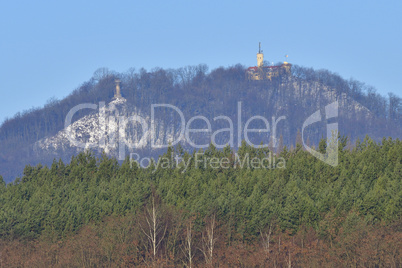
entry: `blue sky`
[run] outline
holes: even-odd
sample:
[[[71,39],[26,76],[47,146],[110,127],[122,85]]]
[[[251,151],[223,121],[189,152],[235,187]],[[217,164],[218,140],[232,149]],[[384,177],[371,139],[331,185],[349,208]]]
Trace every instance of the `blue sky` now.
[[[256,52],[261,41],[265,58],[274,62],[283,61],[285,53],[289,55],[288,62],[317,69],[325,68],[346,78],[353,78],[375,87],[383,96],[390,92],[402,96],[402,1],[290,1],[227,1],[83,1],[0,1],[0,122],[20,111],[44,105],[52,96],[58,99],[65,97],[84,82],[90,79],[97,68],[105,67],[122,73],[131,67],[151,69],[155,67],[174,68],[205,63],[212,69],[221,66],[229,66],[239,63],[249,66],[256,66]]]

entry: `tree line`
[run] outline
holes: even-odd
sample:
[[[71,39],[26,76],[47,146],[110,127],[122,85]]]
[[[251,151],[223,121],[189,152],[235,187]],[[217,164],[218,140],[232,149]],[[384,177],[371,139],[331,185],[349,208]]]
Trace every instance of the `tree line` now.
[[[2,265],[17,265],[22,260],[33,265],[69,266],[185,266],[189,267],[204,266],[286,266],[290,267],[309,266],[360,266],[397,267],[402,264],[401,247],[402,183],[402,141],[388,138],[378,143],[367,137],[352,146],[345,137],[339,137],[339,166],[332,167],[318,160],[302,149],[300,143],[292,148],[284,147],[278,155],[266,148],[255,148],[244,144],[236,151],[228,147],[218,151],[212,144],[208,149],[190,153],[179,147],[170,147],[161,158],[170,159],[176,155],[181,159],[162,166],[153,161],[148,168],[140,167],[128,158],[121,164],[105,155],[96,158],[90,151],[72,157],[70,164],[56,159],[51,166],[27,166],[22,177],[6,185],[1,178],[0,189],[0,248]],[[259,168],[253,165],[240,167],[236,156],[242,159],[246,156],[259,159],[270,157],[282,158],[286,168]],[[203,165],[205,159],[228,159],[228,166]],[[327,145],[323,140],[318,149],[324,153]]]
[[[117,73],[104,68],[98,69],[91,78],[62,100],[50,99],[44,107],[27,110],[4,121],[0,127],[0,172],[9,182],[19,175],[26,164],[37,164],[37,159],[46,164],[51,164],[52,158],[46,155],[35,155],[32,145],[40,139],[54,135],[64,128],[65,118],[70,109],[78,104],[106,102],[110,101],[114,95],[115,79],[120,78],[123,95],[134,108],[145,113],[149,112],[151,103],[168,103],[176,106],[187,115],[193,116],[201,114],[209,119],[219,115],[236,116],[237,101],[243,101],[243,107],[248,107],[247,113],[251,115],[259,114],[266,117],[286,115],[290,121],[283,134],[284,143],[289,145],[294,141],[297,130],[301,128],[301,121],[325,104],[325,90],[331,90],[334,100],[345,94],[368,109],[372,114],[369,125],[358,113],[358,109],[350,111],[340,121],[345,135],[349,135],[353,141],[368,134],[378,142],[383,136],[400,137],[402,121],[402,98],[391,93],[387,98],[378,94],[374,88],[352,79],[346,80],[336,74],[326,70],[319,70],[293,65],[291,76],[283,75],[276,78],[272,81],[248,81],[245,77],[246,67],[239,64],[225,68],[221,67],[210,71],[206,65],[191,66],[175,69],[156,68],[149,71],[142,68],[138,70],[133,68],[124,73]],[[86,109],[75,114],[73,122],[93,111]],[[314,143],[318,144],[321,135],[317,133]],[[318,92],[312,90],[318,82]],[[61,156],[66,159],[72,156]]]

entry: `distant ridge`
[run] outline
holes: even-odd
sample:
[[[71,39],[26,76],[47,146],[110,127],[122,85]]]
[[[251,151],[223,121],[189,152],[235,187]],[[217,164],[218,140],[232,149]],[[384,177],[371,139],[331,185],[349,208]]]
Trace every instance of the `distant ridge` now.
[[[340,134],[349,136],[352,141],[368,135],[377,141],[385,137],[401,138],[402,102],[400,97],[390,93],[388,99],[377,94],[373,88],[354,80],[345,80],[338,75],[325,70],[315,70],[294,65],[290,74],[283,74],[268,81],[249,81],[245,76],[247,69],[241,65],[215,69],[209,72],[206,65],[197,65],[173,70],[155,69],[149,72],[143,69],[135,72],[121,74],[105,71],[101,77],[92,78],[63,100],[52,100],[43,108],[30,110],[5,121],[0,128],[0,173],[8,183],[21,174],[25,165],[50,164],[54,158],[69,161],[72,155],[83,149],[71,146],[63,133],[66,116],[74,106],[85,103],[99,104],[104,101],[109,115],[113,113],[117,116],[140,116],[145,118],[150,128],[151,104],[169,104],[181,110],[188,121],[192,116],[203,116],[211,121],[214,130],[228,127],[225,120],[212,120],[218,116],[228,116],[232,121],[237,129],[238,103],[242,106],[242,125],[250,117],[258,115],[268,119],[286,117],[278,125],[276,138],[282,136],[284,145],[293,146],[304,121],[313,113],[334,101],[339,101],[339,126]],[[89,141],[99,141],[97,126],[99,110],[83,109],[74,114],[71,127],[75,135]],[[180,118],[171,108],[157,114],[155,120],[157,126],[159,143],[166,144],[179,134]],[[310,143],[317,145],[319,140],[325,135],[325,121],[309,129],[307,135]],[[156,157],[167,149],[153,150],[147,143],[137,148],[124,150],[126,155],[134,151],[151,156]],[[143,134],[137,126],[132,125],[127,130],[127,140],[134,142]],[[98,153],[104,150],[112,156],[117,156],[118,152],[111,142],[93,149]],[[127,102],[121,103],[121,99],[112,100],[115,95],[116,78],[120,79],[121,94]],[[268,136],[251,135],[255,142],[270,143]],[[223,133],[215,137],[219,144],[225,144],[228,140],[227,134]],[[208,138],[195,135],[194,139],[201,144],[208,143]],[[107,140],[111,138],[113,123],[107,127],[105,134]],[[205,128],[205,123],[199,120],[192,123],[194,128]],[[193,148],[184,142],[183,147],[192,152]],[[262,128],[257,123],[255,128]]]

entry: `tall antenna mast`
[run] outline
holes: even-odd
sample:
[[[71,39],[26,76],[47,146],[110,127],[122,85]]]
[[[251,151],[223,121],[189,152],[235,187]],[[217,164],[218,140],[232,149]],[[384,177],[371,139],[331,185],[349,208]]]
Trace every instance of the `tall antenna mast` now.
[[[259,42],[259,53],[261,53],[261,42]]]

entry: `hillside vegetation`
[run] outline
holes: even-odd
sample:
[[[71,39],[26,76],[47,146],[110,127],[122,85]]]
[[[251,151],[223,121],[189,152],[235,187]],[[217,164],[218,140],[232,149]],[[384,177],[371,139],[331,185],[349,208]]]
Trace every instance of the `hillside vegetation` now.
[[[279,267],[400,267],[402,263],[402,183],[402,141],[385,138],[378,143],[367,137],[353,146],[343,137],[339,137],[339,166],[332,167],[314,158],[298,144],[293,149],[283,148],[278,156],[267,149],[257,149],[244,144],[235,152],[229,147],[219,151],[211,145],[207,150],[190,153],[183,151],[181,147],[169,148],[159,161],[146,168],[140,168],[128,158],[121,164],[105,155],[99,158],[88,152],[73,156],[69,164],[55,160],[51,166],[27,166],[22,177],[7,185],[1,179],[0,188],[0,266],[76,267],[93,266],[139,266],[172,267],[182,266]],[[275,159],[275,164],[267,168],[239,163],[248,156],[251,159]],[[209,159],[228,159],[222,167]],[[318,149],[323,153],[326,149],[326,143],[322,140]],[[168,161],[175,155],[181,156],[181,161]]]
[[[177,106],[186,116],[202,115],[212,120],[214,116],[225,115],[235,119],[237,103],[241,101],[245,117],[260,115],[268,118],[286,116],[285,126],[280,128],[278,136],[283,135],[284,144],[291,145],[295,139],[297,131],[301,129],[302,122],[315,111],[336,100],[344,100],[339,119],[341,133],[354,141],[358,138],[363,139],[367,134],[378,142],[383,137],[401,137],[402,115],[402,99],[392,93],[386,98],[376,93],[374,88],[352,79],[346,80],[335,74],[325,70],[316,70],[293,65],[291,75],[282,75],[270,81],[249,81],[245,79],[245,67],[240,65],[208,71],[208,67],[203,65],[173,69],[162,69],[158,68],[148,71],[141,69],[137,71],[133,69],[125,73],[116,73],[104,68],[97,70],[92,78],[83,84],[64,99],[60,100],[51,99],[43,108],[33,108],[4,121],[0,128],[0,172],[8,183],[20,174],[26,164],[35,165],[39,163],[50,165],[54,156],[46,154],[36,154],[33,149],[34,142],[53,135],[64,128],[65,117],[72,107],[84,103],[98,103],[102,101],[109,102],[113,96],[115,87],[114,80],[120,77],[122,94],[132,106],[146,114],[149,114],[151,104],[166,103]],[[73,119],[77,120],[92,111],[87,109],[79,111]],[[323,135],[317,132],[310,139],[311,143],[318,145],[318,141]],[[72,155],[59,152],[59,157],[68,162]]]

